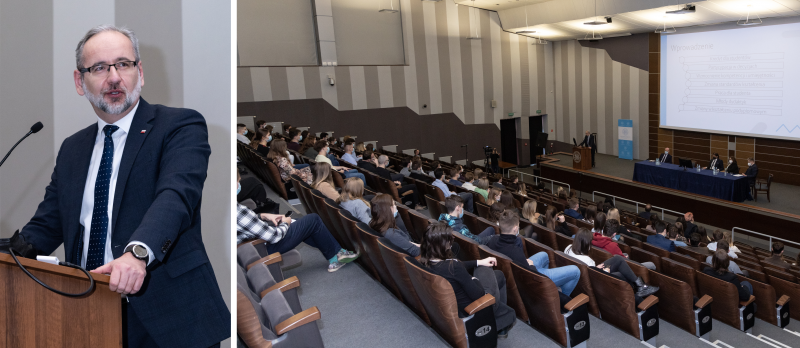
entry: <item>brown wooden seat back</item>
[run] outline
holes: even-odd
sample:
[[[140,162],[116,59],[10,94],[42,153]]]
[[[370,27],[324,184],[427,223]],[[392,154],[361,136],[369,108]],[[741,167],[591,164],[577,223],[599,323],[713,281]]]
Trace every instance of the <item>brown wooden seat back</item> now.
[[[376,231],[375,231],[366,224],[359,222],[357,228],[363,249],[362,257],[367,256],[375,267],[382,283],[386,286],[389,291],[395,295],[399,299],[403,299],[392,276],[390,275],[382,257],[378,245],[378,239],[382,236]]]
[[[484,203],[475,203],[475,205],[477,209],[476,211],[477,215],[483,218],[488,219],[490,216],[490,206],[489,206]]]
[[[554,253],[555,263],[556,267],[562,267],[570,265],[574,265],[580,269],[580,277],[578,283],[573,292],[573,294],[583,293],[589,296],[589,304],[588,309],[590,314],[594,315],[595,317],[599,317],[600,313],[598,304],[593,290],[593,286],[589,276],[589,266],[579,260],[560,251],[555,251]]]
[[[613,257],[613,255],[609,252],[601,248],[599,248],[595,246],[591,246],[589,252],[588,256],[597,264],[600,264]]]
[[[662,259],[662,273],[672,278],[677,279],[689,285],[690,288],[694,296],[701,297],[698,292],[696,276],[696,269],[693,267],[683,263],[681,263],[677,260],[673,259]],[[693,259],[686,257],[686,259],[693,260]]]
[[[698,271],[702,271],[700,261],[692,257],[681,254],[678,251],[670,253],[669,259],[674,260],[690,267]],[[662,262],[663,267],[664,262]]]
[[[761,282],[768,282],[767,274],[759,270],[753,269],[747,268],[749,267],[740,266],[741,271],[747,271],[749,275],[749,278],[751,278]]]
[[[336,202],[331,199],[326,197],[324,201],[324,207],[329,218],[334,228],[330,230],[331,234],[340,238],[344,239],[347,235],[338,212],[341,208]],[[341,243],[339,245],[347,245]]]
[[[549,261],[551,266],[555,264],[554,250],[548,246],[538,242],[530,238],[523,238],[523,243],[525,247],[526,255],[528,258],[540,252],[545,252],[548,256]]]
[[[426,204],[428,208],[428,210],[432,218],[439,220],[438,219],[440,215],[447,212],[442,210],[440,204],[439,206],[439,202],[435,200],[432,196],[426,194],[425,197]]]
[[[393,279],[402,296],[403,300],[427,325],[431,325],[430,320],[414,288],[405,266],[404,260],[408,255],[402,250],[382,236],[378,241],[378,247],[386,267],[390,275]]]
[[[357,229],[357,225],[359,222],[353,215],[344,209],[340,209],[339,214],[347,239],[345,243],[350,245],[346,249],[358,252],[363,253],[363,248],[360,241],[359,233]],[[363,265],[367,272],[369,274],[375,279],[380,279],[380,276],[377,272],[376,268],[369,257],[359,257],[356,261]]]
[[[414,227],[410,217],[412,209],[409,208],[402,204],[395,204],[398,211],[398,214],[409,233],[409,235],[415,243],[421,243],[421,239],[416,239],[419,237],[414,229]]]
[[[328,230],[333,231],[335,227],[328,212],[327,205],[326,207],[325,200],[327,197],[318,190],[312,188],[311,193],[311,199],[314,203],[317,209],[317,213],[320,217]]]
[[[617,244],[620,249],[622,253],[626,254],[630,254],[630,247],[629,245],[624,243],[625,242],[618,241]]]
[[[636,314],[636,306],[633,291],[629,283],[625,281],[618,279],[605,272],[590,267],[588,274],[592,284],[594,293],[597,299],[603,299],[598,302],[598,307],[604,321],[639,339],[638,318]]]
[[[685,247],[677,246],[676,248],[676,252],[693,257],[699,261],[700,262],[705,262],[705,261],[707,257],[711,253],[706,254],[702,254],[698,252],[691,249]]]
[[[307,191],[300,182],[302,181],[297,175],[290,175],[290,181],[294,189],[306,212],[309,213],[313,212],[307,198]]]
[[[756,298],[757,309],[756,313],[756,317],[764,321],[774,325],[778,325],[776,306],[777,297],[775,290],[772,285],[757,281],[751,278],[748,278],[738,273],[738,277],[740,281],[747,281],[753,286],[753,294]]]
[[[479,248],[479,244],[473,240],[467,237],[456,231],[451,231],[454,236],[454,241],[458,244],[460,249],[459,254],[460,252],[459,258],[463,261],[476,260],[480,259]]]
[[[657,247],[654,245],[644,242],[643,245],[642,249],[657,255],[662,258],[669,258],[670,254],[670,252],[664,249]]]
[[[650,270],[649,272],[650,284],[659,287],[659,293],[664,295],[659,297],[660,301],[658,307],[660,317],[678,327],[694,335],[696,334],[696,328],[694,314],[694,303],[693,298],[694,294],[690,285],[678,279]]]
[[[766,267],[764,269],[764,273],[765,273],[769,276],[777,277],[786,280],[790,282],[796,283],[798,281],[797,280],[796,276],[790,273],[782,271],[774,268]]]
[[[544,334],[563,346],[567,345],[567,333],[565,327],[564,318],[560,311],[560,303],[558,291],[555,285],[549,278],[533,272],[516,264],[511,264],[512,270],[515,276],[518,281],[521,300],[526,310],[530,313],[530,323],[533,328]]]
[[[464,212],[463,219],[464,223],[470,231],[472,233],[478,235],[486,229],[490,227],[494,229],[496,234],[500,233],[498,225],[476,215],[468,212]]]
[[[646,262],[650,262],[654,263],[657,271],[661,272],[661,258],[657,255],[639,248],[635,247],[631,247],[631,251],[629,255],[629,258],[640,263]]]
[[[493,269],[502,271],[506,281],[507,305],[515,310],[517,318],[527,323],[529,317],[520,296],[520,289],[519,289],[512,271],[512,265],[513,261],[505,255],[491,249],[484,245],[480,245],[479,250],[480,258],[495,257],[497,264]]]
[[[740,329],[739,310],[739,298],[737,289],[733,284],[710,276],[701,272],[697,272],[696,275],[698,283],[698,290],[700,295],[710,295],[714,300],[712,303],[712,317],[737,329]]]
[[[539,241],[544,244],[551,247],[555,250],[559,248],[558,247],[556,236],[556,232],[544,226],[536,224],[532,224],[532,227],[539,237]]]
[[[421,213],[411,209],[408,209],[408,215],[411,222],[412,227],[406,226],[415,241],[421,242],[428,227],[432,221],[437,221],[439,220],[429,218]]]
[[[800,284],[787,281],[776,276],[768,275],[769,284],[773,286],[777,298],[779,298],[785,295],[790,297],[791,301],[789,301],[790,311],[790,317],[796,320],[800,320]]]
[[[643,242],[638,239],[626,236],[623,236],[623,239],[624,243],[632,247],[636,247],[641,248],[643,247]]]
[[[564,235],[560,233],[555,233],[557,250],[561,251],[565,250],[567,246],[573,244],[573,238]]]

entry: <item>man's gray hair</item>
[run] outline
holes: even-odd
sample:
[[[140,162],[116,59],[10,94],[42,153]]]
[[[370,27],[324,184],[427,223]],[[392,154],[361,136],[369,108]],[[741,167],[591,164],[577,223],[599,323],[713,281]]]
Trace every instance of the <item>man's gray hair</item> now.
[[[135,62],[140,60],[138,40],[134,32],[128,28],[122,27],[118,27],[111,25],[99,25],[89,30],[77,45],[76,52],[76,64],[78,69],[84,68],[83,54],[83,49],[86,42],[95,35],[107,31],[113,31],[118,32],[126,36],[131,42],[134,50]]]
[[[380,155],[378,158],[378,163],[382,165],[386,165],[388,162],[388,156],[386,155]]]

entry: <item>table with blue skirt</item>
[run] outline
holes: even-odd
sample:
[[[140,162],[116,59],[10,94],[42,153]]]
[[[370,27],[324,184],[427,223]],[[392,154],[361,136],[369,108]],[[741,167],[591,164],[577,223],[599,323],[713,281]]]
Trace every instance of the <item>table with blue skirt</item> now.
[[[658,166],[653,162],[646,160],[635,164],[633,179],[635,181],[669,188],[736,202],[742,202],[747,198],[749,190],[749,182],[746,176],[735,176],[730,173],[726,175],[721,171],[716,175],[709,169],[698,171],[694,168],[684,168],[674,164],[664,163]]]

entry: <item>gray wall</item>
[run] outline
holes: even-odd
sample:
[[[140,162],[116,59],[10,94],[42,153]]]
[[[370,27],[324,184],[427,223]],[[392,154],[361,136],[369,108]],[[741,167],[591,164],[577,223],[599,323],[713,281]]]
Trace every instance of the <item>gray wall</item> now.
[[[212,150],[208,175],[204,189],[202,215],[204,241],[223,296],[230,308],[231,212],[231,110],[230,69],[231,63],[230,24],[230,3],[226,1],[139,1],[135,2],[95,0],[23,1],[0,0],[0,125],[0,151],[5,152],[37,121],[42,121],[45,128],[21,144],[0,170],[0,237],[8,237],[28,222],[43,196],[55,163],[55,157],[62,141],[71,134],[95,122],[97,118],[87,100],[76,93],[72,76],[75,65],[74,51],[77,43],[89,28],[101,24],[125,25],[136,31],[139,37],[145,80],[142,95],[148,102],[195,109],[205,115]],[[230,346],[229,339],[224,346]]]
[[[312,0],[239,0],[237,4],[237,44],[240,63],[250,66],[276,66],[317,65],[316,39],[314,31]],[[263,45],[267,41],[271,45]]]

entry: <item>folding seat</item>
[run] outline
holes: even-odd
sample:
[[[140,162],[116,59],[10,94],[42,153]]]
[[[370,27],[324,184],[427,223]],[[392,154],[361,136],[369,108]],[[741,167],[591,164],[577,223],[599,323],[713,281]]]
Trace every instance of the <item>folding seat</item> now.
[[[406,226],[412,238],[420,245],[427,229],[430,224],[436,222],[436,219],[432,219],[412,209],[408,209],[409,218],[411,222],[411,226]]]
[[[573,244],[573,238],[564,235],[560,233],[556,233],[555,235],[556,239],[557,250],[561,251],[565,250],[567,246]]]
[[[237,293],[237,334],[248,347],[296,348],[301,347],[315,348],[324,346],[317,322],[321,317],[318,307],[313,307],[296,314],[293,313],[279,291],[273,291],[265,295],[260,302],[254,300],[239,289]]]
[[[751,268],[761,271],[764,267],[757,261],[758,260],[754,261],[752,259],[742,258],[744,257],[740,257],[732,260],[735,262],[739,265],[741,266],[745,266]]]
[[[414,288],[431,320],[432,328],[450,345],[457,348],[470,348],[497,347],[497,328],[492,305],[495,303],[495,299],[490,293],[483,296],[465,308],[466,317],[460,318],[456,300],[453,289],[449,282],[443,278],[434,274],[416,260],[408,256],[404,260],[406,268]]]
[[[410,236],[418,245],[421,241],[421,239],[417,239],[416,231],[414,229],[410,216],[410,211],[413,211],[413,209],[410,209],[406,206],[402,204],[395,204],[398,211],[398,215],[401,219],[403,223],[408,231]]]
[[[594,225],[588,222],[581,220],[576,220],[574,224],[579,228],[585,228],[589,230],[592,230],[594,226]]]
[[[649,280],[651,285],[658,286],[660,293],[667,295],[661,297],[658,310],[660,317],[678,327],[698,337],[706,336],[712,329],[711,308],[712,297],[706,294],[696,302],[694,302],[694,292],[691,285],[678,279],[650,270],[649,273]]]
[[[649,235],[640,231],[628,229],[629,232],[636,238],[640,241],[643,242],[647,240],[647,238]]]
[[[601,248],[599,248],[595,246],[591,246],[589,250],[589,252],[588,256],[597,264],[603,263],[604,262],[614,256],[609,252]]]
[[[296,175],[290,175],[290,181],[292,184],[293,188],[305,210],[308,214],[312,212],[311,208],[307,200],[306,192],[300,183],[302,180]]]
[[[646,262],[650,262],[654,263],[657,271],[661,272],[661,258],[657,255],[639,248],[635,247],[631,247],[631,251],[629,255],[630,259],[641,263]]]
[[[482,194],[472,191],[473,196],[473,200],[475,203],[479,203],[486,204],[486,200]],[[477,210],[477,206],[476,204],[476,208]]]
[[[429,195],[437,201],[442,202],[444,201],[446,197],[445,196],[441,189],[439,189],[439,188],[426,183],[425,188],[425,194]]]
[[[759,270],[748,268],[750,267],[740,266],[740,270],[747,271],[749,275],[750,276],[748,277],[761,282],[768,282],[767,274],[763,272],[763,269]]]
[[[711,305],[712,309],[712,317],[739,330],[746,332],[750,332],[755,323],[755,309],[754,304],[756,297],[752,296],[746,301],[739,301],[738,291],[734,285],[730,283],[705,274],[697,271],[696,275],[698,283],[699,294],[704,295],[710,295],[714,300]]]
[[[428,208],[428,210],[431,216],[431,218],[438,220],[439,216],[447,211],[443,211],[440,207],[439,202],[434,199],[434,198],[427,194],[426,193],[425,198],[426,204]]]
[[[570,231],[572,236],[576,235],[578,231],[578,227],[577,226],[573,224],[567,223],[567,227],[568,227]]]
[[[574,218],[570,216],[565,215],[565,220],[568,224],[575,225],[577,220]]]
[[[657,347],[655,340],[659,332],[659,317],[657,304],[659,300],[656,296],[650,295],[637,305],[634,292],[629,283],[605,272],[590,267],[589,274],[595,296],[603,301],[597,301],[602,320],[641,340]]]
[[[672,278],[679,280],[687,284],[692,292],[694,297],[700,297],[697,285],[696,272],[695,268],[672,259],[663,259],[661,273]]]
[[[772,285],[757,281],[743,276],[739,273],[738,277],[740,281],[748,281],[753,287],[753,293],[758,309],[755,313],[756,317],[764,321],[782,328],[786,326],[790,321],[790,306],[786,304],[790,300],[789,296],[785,295],[780,298],[776,297],[776,291]]]
[[[529,317],[525,307],[520,296],[520,291],[515,280],[512,270],[512,260],[505,255],[491,249],[484,245],[480,245],[479,250],[480,258],[495,257],[497,264],[493,269],[500,270],[504,274],[506,281],[507,301],[507,305],[515,310],[516,317],[525,322],[527,322]]]
[[[299,252],[295,249],[283,254],[277,253],[266,255],[266,247],[262,240],[256,240],[262,243],[257,243],[249,242],[240,244],[237,248],[237,262],[239,266],[246,268],[255,263],[258,263],[267,265],[274,279],[279,282],[284,280],[283,269],[286,269],[298,266],[302,263],[302,258]],[[256,245],[263,246],[263,254]]]
[[[623,238],[624,243],[632,247],[637,247],[642,248],[643,244],[640,240],[632,237],[626,236],[621,237]]]
[[[549,261],[551,265],[555,265],[555,253],[553,249],[548,246],[529,238],[523,238],[523,244],[525,247],[526,253],[526,257],[530,257],[540,252],[544,252],[548,254]]]
[[[327,197],[318,190],[314,189],[310,191],[311,195],[311,199],[316,207],[317,213],[323,222],[326,228],[330,231],[335,234],[336,232],[335,226],[332,221],[333,217],[329,216],[327,208],[325,204],[325,200]]]
[[[326,210],[326,213],[330,220],[333,227],[330,231],[334,236],[339,235],[343,240],[347,235],[345,231],[340,217],[338,213],[341,209],[340,205],[330,198],[324,197],[324,203],[322,207]],[[340,243],[340,246],[344,247],[345,244]],[[346,250],[352,250],[351,248]]]
[[[287,201],[297,198],[296,194],[291,188],[291,183],[284,183],[281,178],[280,173],[277,167],[274,163],[268,161],[264,161],[265,166],[265,174],[269,179],[269,181],[273,183],[272,187],[283,199]]]
[[[790,273],[784,271],[769,267],[764,267],[764,272],[769,276],[780,278],[786,280],[790,282],[794,283],[798,282],[796,276]]]
[[[769,284],[774,288],[777,297],[782,298],[786,296],[791,299],[796,299],[793,301],[789,301],[789,318],[800,319],[800,300],[800,284],[791,282],[775,276],[768,275]],[[781,314],[782,317],[779,320],[786,320],[788,323],[788,318],[783,317],[786,314]]]
[[[339,215],[344,231],[345,231],[347,247],[345,249],[364,254],[363,253],[363,247],[361,246],[360,239],[356,226],[359,222],[349,211],[342,209],[339,210]],[[366,270],[374,279],[378,280],[380,279],[376,269],[368,257],[359,257],[356,261],[363,265]]]
[[[463,261],[477,260],[480,259],[479,248],[480,244],[456,231],[450,232],[455,236],[454,240],[459,247],[459,259]]]
[[[499,227],[498,225],[476,215],[465,211],[463,218],[464,223],[470,231],[474,234],[479,234],[485,230],[490,227],[494,228],[496,234],[500,233]]]
[[[413,285],[405,266],[404,259],[408,256],[403,250],[399,248],[384,237],[378,238],[378,245],[380,253],[389,274],[393,279],[402,297],[404,303],[425,323],[430,326],[431,322]]]
[[[335,187],[340,188],[344,187],[344,179],[345,179],[342,174],[337,171],[333,170],[331,171],[330,171],[334,184]],[[347,163],[345,161],[341,161],[340,164],[344,162]]]
[[[488,219],[490,215],[490,206],[484,203],[475,203],[477,211],[476,209],[475,213],[480,217]]]
[[[630,254],[630,247],[629,245],[624,243],[625,242],[617,241],[617,244],[620,249],[622,253],[626,254]]]
[[[711,253],[703,254],[702,254],[694,250],[686,248],[687,247],[676,246],[676,252],[682,254],[687,255],[693,257],[699,261],[703,263],[706,259],[710,254]]]
[[[247,281],[252,291],[261,296],[274,290],[280,290],[293,312],[298,313],[303,311],[299,300],[298,289],[300,286],[300,280],[295,276],[289,277],[280,282],[276,282],[267,266],[263,264],[256,264],[247,270],[246,275]],[[241,277],[244,271],[241,267],[237,267],[239,270],[237,277]]]
[[[534,231],[537,233],[542,244],[544,244],[554,249],[555,251],[558,247],[556,236],[556,232],[552,230],[547,228],[546,226],[542,226],[537,224],[532,224]]]
[[[567,255],[561,251],[555,251],[554,253],[555,263],[555,267],[562,267],[572,265],[577,266],[580,270],[580,277],[578,283],[573,292],[573,294],[584,294],[589,297],[588,310],[589,313],[596,317],[600,317],[599,307],[593,289],[592,283],[589,277],[589,266],[573,257]]]
[[[382,237],[379,233],[375,231],[366,224],[360,221],[356,226],[363,249],[364,256],[368,257],[378,273],[380,280],[389,291],[402,301],[402,296],[392,276],[390,275],[382,257],[378,245],[378,239]]]
[[[578,293],[568,302],[562,307],[558,289],[550,279],[540,274],[531,271],[516,264],[510,263],[511,268],[517,282],[522,302],[527,311],[532,314],[529,318],[531,326],[564,347],[586,347],[585,342],[590,338],[589,301],[589,296],[583,293]]]
[[[644,242],[643,245],[642,249],[649,252],[654,254],[662,258],[668,258],[670,257],[670,253],[668,250],[660,248],[654,245]]]
[[[701,263],[697,259],[681,254],[677,252],[671,252],[669,259],[670,259],[688,266],[698,271],[702,271],[701,267]],[[662,267],[664,266],[664,262],[662,262]]]
[[[396,185],[392,182],[382,177],[377,177],[376,175],[376,179],[382,187],[381,191],[391,196],[395,202],[399,203],[405,207],[406,202],[410,202],[410,198],[406,197],[414,193],[411,189],[403,193],[405,194],[400,194]]]

